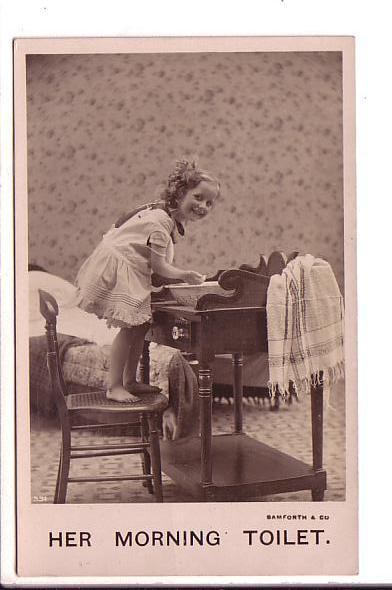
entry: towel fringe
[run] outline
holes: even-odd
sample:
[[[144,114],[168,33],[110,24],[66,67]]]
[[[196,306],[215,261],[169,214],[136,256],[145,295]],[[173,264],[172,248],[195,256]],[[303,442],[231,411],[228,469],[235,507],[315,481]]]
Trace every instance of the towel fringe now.
[[[344,361],[341,361],[332,367],[323,368],[312,374],[310,378],[306,377],[298,383],[291,381],[284,383],[268,381],[268,387],[269,397],[273,399],[279,396],[284,400],[286,400],[294,393],[298,398],[301,393],[310,393],[312,387],[322,386],[326,389],[328,389],[335,383],[344,377],[345,373],[345,366]]]

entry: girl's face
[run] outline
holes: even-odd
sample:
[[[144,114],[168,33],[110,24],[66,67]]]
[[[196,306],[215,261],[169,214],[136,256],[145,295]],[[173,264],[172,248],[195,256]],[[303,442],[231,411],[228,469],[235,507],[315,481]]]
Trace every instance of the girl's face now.
[[[215,183],[203,180],[195,187],[186,192],[179,204],[174,216],[180,221],[197,221],[206,217],[211,211],[217,196],[217,188]]]

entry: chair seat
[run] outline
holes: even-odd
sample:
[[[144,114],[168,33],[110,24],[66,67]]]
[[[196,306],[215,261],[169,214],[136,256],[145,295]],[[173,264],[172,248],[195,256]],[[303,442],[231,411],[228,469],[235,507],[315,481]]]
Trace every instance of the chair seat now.
[[[93,410],[114,413],[118,412],[137,413],[141,413],[162,412],[168,405],[168,400],[165,395],[158,393],[159,394],[150,393],[140,394],[140,401],[134,402],[119,402],[106,398],[106,392],[102,391],[94,391],[90,392],[71,394],[66,397],[68,410]]]

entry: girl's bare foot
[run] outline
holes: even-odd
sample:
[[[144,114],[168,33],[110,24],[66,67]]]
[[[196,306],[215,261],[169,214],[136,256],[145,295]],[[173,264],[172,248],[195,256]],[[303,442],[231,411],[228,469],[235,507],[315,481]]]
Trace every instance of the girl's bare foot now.
[[[128,383],[124,386],[126,390],[134,394],[145,394],[149,393],[151,394],[156,393],[154,394],[162,392],[161,388],[138,382],[134,382],[132,383]]]
[[[140,398],[132,394],[125,389],[121,386],[116,386],[107,390],[106,395],[107,398],[115,401],[125,403],[136,402],[140,401]]]

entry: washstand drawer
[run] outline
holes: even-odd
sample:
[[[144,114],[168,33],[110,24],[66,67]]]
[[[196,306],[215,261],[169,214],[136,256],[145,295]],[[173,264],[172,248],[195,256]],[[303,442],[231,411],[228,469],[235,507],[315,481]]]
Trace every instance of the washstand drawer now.
[[[153,325],[150,329],[151,340],[159,344],[162,344],[183,350],[191,350],[194,338],[194,327],[191,321],[183,318],[170,316],[165,314],[158,314],[154,319]]]

